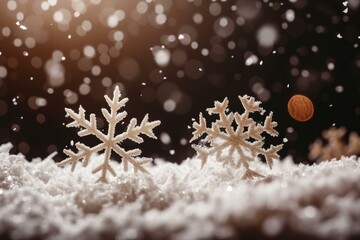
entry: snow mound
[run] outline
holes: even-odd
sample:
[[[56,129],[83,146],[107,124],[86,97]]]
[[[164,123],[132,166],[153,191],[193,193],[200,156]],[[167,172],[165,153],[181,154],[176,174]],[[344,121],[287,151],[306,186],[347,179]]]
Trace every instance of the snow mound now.
[[[0,146],[0,238],[12,239],[224,239],[264,237],[269,238],[281,238],[344,239],[360,237],[360,158],[344,157],[338,161],[329,161],[311,166],[294,164],[290,158],[275,162],[272,171],[262,162],[254,162],[251,168],[268,177],[247,181],[241,180],[244,169],[225,168],[213,159],[209,160],[201,171],[199,159],[188,159],[179,165],[156,159],[156,166],[149,166],[150,175],[122,171],[121,164],[113,163],[117,177],[108,184],[94,183],[98,176],[91,174],[89,168],[78,167],[74,172],[70,172],[70,167],[58,168],[51,156],[43,160],[36,159],[31,162],[27,161],[24,156],[9,154],[10,144]],[[97,165],[102,155],[92,157],[91,164]]]

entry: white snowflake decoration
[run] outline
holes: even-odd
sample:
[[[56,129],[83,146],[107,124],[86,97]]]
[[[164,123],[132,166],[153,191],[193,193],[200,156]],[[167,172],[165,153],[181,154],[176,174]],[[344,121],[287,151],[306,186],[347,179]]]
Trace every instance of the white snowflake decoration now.
[[[75,113],[72,109],[65,108],[66,113],[74,120],[66,126],[69,127],[79,127],[83,128],[77,133],[81,137],[91,135],[95,136],[102,142],[94,147],[89,147],[81,143],[76,143],[77,154],[70,150],[65,149],[64,152],[68,157],[57,165],[63,166],[69,163],[73,165],[71,169],[73,172],[79,160],[82,160],[83,166],[86,167],[90,160],[92,154],[105,150],[104,155],[104,162],[91,171],[95,174],[101,171],[101,175],[96,182],[108,183],[107,174],[109,171],[111,175],[116,176],[114,169],[110,166],[110,160],[111,152],[113,151],[121,157],[124,170],[127,171],[129,162],[133,167],[135,172],[139,171],[147,173],[147,171],[143,165],[152,161],[152,159],[150,158],[139,157],[141,150],[137,148],[128,151],[121,147],[120,143],[127,139],[131,140],[137,143],[142,143],[144,139],[138,135],[144,134],[151,138],[157,139],[152,130],[162,122],[159,121],[148,122],[148,115],[145,116],[139,126],[137,126],[137,120],[133,117],[128,126],[126,131],[118,135],[115,135],[115,131],[116,125],[124,119],[127,115],[127,111],[117,112],[125,105],[129,98],[120,99],[121,95],[118,87],[116,87],[113,93],[113,97],[112,101],[106,94],[104,97],[110,108],[110,112],[106,109],[102,107],[102,113],[109,125],[107,134],[102,133],[101,131],[97,129],[95,114],[91,114],[89,120],[86,120],[85,115],[85,111],[80,105],[79,109],[79,113]]]
[[[205,144],[196,145],[192,145],[201,161],[201,168],[205,165],[209,157],[215,156],[216,160],[224,164],[237,168],[244,166],[246,171],[243,178],[261,177],[262,175],[254,171],[249,168],[249,162],[253,161],[259,154],[264,156],[269,167],[272,168],[273,160],[279,158],[277,152],[281,149],[283,145],[271,146],[267,149],[263,148],[264,143],[262,134],[266,133],[274,137],[278,136],[278,132],[274,129],[278,124],[272,120],[273,113],[272,112],[267,116],[263,125],[256,123],[248,114],[257,112],[263,115],[265,111],[260,105],[261,101],[255,101],[254,97],[245,96],[239,98],[245,110],[241,115],[237,112],[232,112],[228,113],[228,100],[226,97],[223,102],[216,101],[214,107],[206,109],[209,115],[215,114],[219,115],[219,119],[212,123],[211,128],[207,127],[206,121],[201,112],[199,116],[199,123],[194,122],[193,127],[195,129],[191,142],[199,138],[203,135],[207,136],[201,141]],[[233,124],[237,126],[235,130]]]

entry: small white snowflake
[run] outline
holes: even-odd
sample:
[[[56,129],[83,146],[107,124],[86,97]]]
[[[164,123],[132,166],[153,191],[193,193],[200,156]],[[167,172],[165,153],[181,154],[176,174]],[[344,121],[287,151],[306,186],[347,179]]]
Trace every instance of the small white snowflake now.
[[[274,129],[278,124],[272,120],[273,113],[272,112],[267,116],[263,125],[256,123],[253,119],[249,117],[249,114],[259,112],[262,116],[266,110],[260,107],[261,102],[256,100],[252,97],[246,96],[239,97],[245,111],[241,116],[238,112],[232,112],[228,113],[228,100],[226,97],[223,102],[216,101],[214,107],[206,109],[209,115],[215,114],[219,115],[219,119],[212,123],[211,128],[207,127],[206,120],[200,112],[199,123],[195,122],[193,124],[194,129],[193,138],[189,141],[192,142],[205,134],[207,136],[201,140],[203,144],[197,145],[192,145],[201,161],[203,167],[210,156],[215,156],[216,160],[226,165],[228,164],[238,169],[242,164],[246,169],[243,179],[263,176],[249,168],[249,162],[253,161],[259,154],[264,156],[269,167],[272,168],[273,159],[279,158],[278,151],[282,148],[282,144],[275,146],[271,145],[268,149],[263,148],[265,138],[260,134],[266,133],[272,136],[278,136],[278,132]],[[237,126],[234,129],[233,125]]]
[[[144,134],[151,138],[156,138],[152,130],[162,122],[158,121],[148,122],[148,114],[144,117],[141,123],[137,127],[137,120],[134,118],[131,119],[126,131],[115,136],[115,131],[116,125],[124,119],[127,115],[127,111],[117,112],[125,105],[129,98],[120,99],[121,95],[118,87],[116,87],[113,93],[113,99],[110,99],[106,94],[104,97],[110,108],[110,112],[106,109],[102,107],[102,113],[109,125],[107,134],[102,133],[97,127],[96,118],[95,114],[91,114],[88,121],[85,117],[85,111],[80,105],[79,109],[79,113],[75,113],[72,109],[65,108],[66,113],[74,120],[66,126],[68,127],[82,127],[78,134],[81,137],[89,135],[94,135],[102,142],[94,147],[89,147],[81,143],[76,143],[77,154],[70,150],[65,149],[64,152],[68,157],[57,165],[63,166],[69,163],[72,164],[72,170],[73,172],[78,162],[82,160],[83,166],[86,167],[90,160],[92,154],[105,150],[104,155],[104,162],[91,171],[95,174],[101,171],[101,175],[96,182],[108,183],[107,176],[108,171],[114,176],[117,176],[110,164],[110,160],[111,152],[113,151],[121,157],[124,170],[127,171],[129,162],[133,167],[135,172],[139,171],[147,173],[147,171],[143,165],[152,161],[152,158],[140,158],[141,150],[137,148],[128,151],[121,147],[120,143],[127,139],[131,140],[137,143],[142,143],[144,139],[138,135]]]

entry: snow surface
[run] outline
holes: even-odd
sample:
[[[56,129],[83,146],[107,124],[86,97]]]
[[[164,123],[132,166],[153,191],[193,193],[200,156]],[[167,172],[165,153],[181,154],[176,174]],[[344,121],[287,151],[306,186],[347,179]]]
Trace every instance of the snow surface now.
[[[72,173],[70,167],[58,168],[50,156],[44,160],[36,159],[31,162],[27,161],[24,156],[8,154],[12,144],[7,144],[0,147],[0,238],[21,239],[200,239],[216,239],[266,237],[272,237],[326,239],[345,239],[360,237],[360,158],[344,157],[338,161],[329,161],[311,166],[294,164],[290,158],[275,162],[272,171],[262,162],[255,162],[251,167],[267,177],[250,181],[240,180],[244,169],[233,169],[224,167],[211,158],[201,171],[199,159],[188,159],[179,165],[157,160],[156,165],[148,168],[151,175],[123,172],[119,163],[112,162],[118,176],[110,180],[110,184],[94,183],[98,176],[91,174],[92,167],[84,168],[80,166]],[[99,164],[101,155],[92,158],[91,165]]]

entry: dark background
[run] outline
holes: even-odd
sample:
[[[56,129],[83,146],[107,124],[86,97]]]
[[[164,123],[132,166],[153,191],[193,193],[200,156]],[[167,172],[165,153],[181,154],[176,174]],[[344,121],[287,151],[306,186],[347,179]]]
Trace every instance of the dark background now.
[[[17,1],[16,9],[7,1],[0,1],[0,71],[0,115],[0,143],[12,142],[14,146],[13,153],[21,152],[30,159],[36,157],[44,158],[51,152],[58,151],[57,160],[65,158],[62,149],[70,147],[71,139],[92,145],[97,143],[97,139],[91,136],[80,139],[73,128],[69,129],[63,125],[71,120],[65,117],[64,106],[76,110],[80,104],[89,112],[101,117],[100,108],[107,107],[102,95],[112,93],[114,85],[119,85],[124,96],[130,99],[126,108],[128,115],[126,125],[132,116],[140,119],[148,112],[151,120],[159,119],[163,124],[155,129],[156,136],[170,135],[171,142],[148,139],[140,146],[144,156],[159,157],[178,162],[195,154],[189,143],[179,143],[191,138],[192,118],[198,118],[199,113],[212,106],[215,100],[221,101],[226,97],[230,98],[230,111],[243,111],[237,96],[247,94],[262,100],[264,109],[274,112],[274,120],[278,122],[279,138],[266,138],[273,144],[283,143],[283,137],[289,140],[280,152],[281,158],[291,154],[297,162],[307,162],[308,147],[324,130],[332,126],[345,126],[348,131],[360,132],[360,34],[359,1],[351,0],[346,7],[342,1],[329,0],[265,1],[246,0],[232,1],[162,1],[148,2],[146,14],[136,12],[139,1],[83,1],[82,13],[68,22],[65,31],[53,18],[54,13],[60,9],[66,9],[73,15],[76,8],[68,1],[60,1],[46,11],[39,11],[42,1]],[[303,123],[295,121],[287,113],[287,102],[293,94],[304,94],[313,101],[315,112],[312,119]],[[55,87],[46,71],[46,62],[51,60],[55,50],[60,50],[66,59],[61,61],[63,80]],[[273,46],[265,47],[258,42],[257,34],[261,27],[270,25],[278,34]],[[168,66],[158,66],[151,51],[162,45],[172,54]],[[114,29],[106,26],[107,14],[122,8],[126,16]],[[234,27],[224,28],[225,36],[213,26],[223,17],[232,22]],[[86,58],[82,52],[86,45],[92,45],[97,51],[94,58]],[[86,20],[92,23],[91,30],[80,35],[75,31]],[[100,62],[99,45],[114,50],[106,54],[109,61]],[[178,39],[179,34],[186,34],[199,46],[195,50],[185,41]],[[164,110],[164,101],[171,99],[177,102],[176,108],[171,112]],[[259,63],[249,66],[245,65],[246,59],[252,54],[257,55]],[[117,42],[112,39],[113,33],[119,30],[123,32],[124,38]],[[168,18],[164,24],[156,23],[156,15],[163,14]],[[292,21],[286,18],[287,10],[293,10],[296,18]],[[194,22],[193,14],[201,14],[203,21],[199,24]],[[91,69],[95,64],[101,68],[101,73],[93,75]],[[103,78],[110,78],[113,83],[109,86],[103,84]],[[91,89],[90,93],[83,95],[80,86]],[[36,97],[46,99],[46,104],[40,104],[35,101]],[[35,46],[25,44],[28,37],[36,42]],[[176,36],[176,40],[170,43],[166,40],[169,35]],[[136,146],[130,142],[124,142],[123,147],[128,148]],[[205,48],[210,52],[206,57],[200,51]],[[13,42],[20,38],[21,47]],[[26,30],[21,29],[20,24],[27,26]],[[100,127],[106,128],[99,119]],[[124,130],[119,127],[116,132]]]

